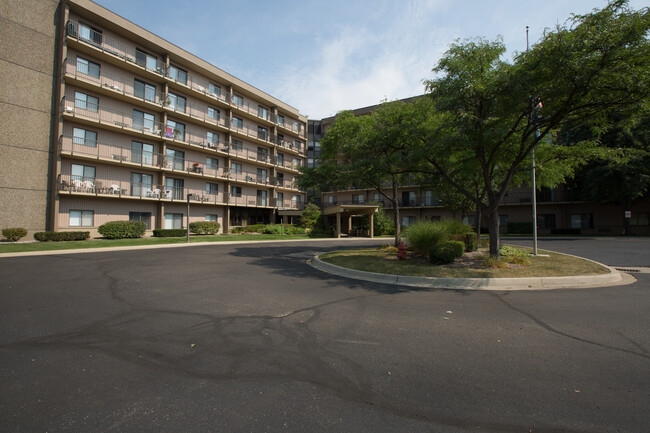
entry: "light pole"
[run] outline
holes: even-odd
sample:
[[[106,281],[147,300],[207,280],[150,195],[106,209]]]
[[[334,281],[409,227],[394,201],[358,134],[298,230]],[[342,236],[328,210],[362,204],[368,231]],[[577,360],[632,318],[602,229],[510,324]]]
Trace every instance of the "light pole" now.
[[[531,150],[532,192],[533,236],[533,255],[538,256],[537,239],[537,222],[536,199],[536,174],[535,159],[534,146]],[[539,128],[537,128],[537,123],[538,119],[537,110],[541,103],[541,102],[532,107],[531,115],[531,120],[536,127],[535,132],[535,140],[539,140]],[[527,52],[529,48],[529,26],[526,27]],[[531,101],[531,105],[535,102]]]
[[[189,236],[190,226],[189,228],[190,222],[190,199],[192,195],[192,194],[187,193],[187,217],[186,238],[186,242],[189,242]]]

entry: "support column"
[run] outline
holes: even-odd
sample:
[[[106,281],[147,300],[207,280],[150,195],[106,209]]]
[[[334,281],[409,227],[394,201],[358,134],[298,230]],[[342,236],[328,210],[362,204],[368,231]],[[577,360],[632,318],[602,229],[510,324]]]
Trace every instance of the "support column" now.
[[[341,237],[341,216],[340,212],[337,212],[336,215],[336,237],[339,238]]]
[[[371,213],[370,216],[370,225],[369,232],[370,238],[373,238],[374,236],[374,213]]]
[[[352,235],[352,216],[351,214],[348,218],[347,231],[348,229],[348,236]]]

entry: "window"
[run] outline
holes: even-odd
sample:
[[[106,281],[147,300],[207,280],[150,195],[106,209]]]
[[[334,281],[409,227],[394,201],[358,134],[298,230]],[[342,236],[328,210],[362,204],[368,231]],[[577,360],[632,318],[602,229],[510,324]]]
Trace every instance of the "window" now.
[[[134,83],[134,96],[151,102],[155,102],[156,90],[155,86],[144,82],[135,78]]]
[[[313,158],[307,158],[307,166],[311,168],[315,166],[315,159]]]
[[[240,163],[232,162],[231,169],[232,173],[237,174],[241,174],[242,172],[242,164]]]
[[[209,194],[215,195],[218,194],[218,184],[216,183],[206,183],[206,193]]]
[[[78,181],[85,182],[87,181],[94,182],[95,178],[95,167],[76,164],[71,164],[71,181]]]
[[[284,173],[277,173],[277,177],[276,184],[278,186],[283,186],[284,184]]]
[[[355,204],[363,204],[365,201],[365,195],[363,194],[353,194],[352,197],[352,203]]]
[[[183,213],[165,213],[165,229],[183,229]]]
[[[402,192],[402,206],[407,207],[411,207],[416,206],[416,201],[415,192],[413,191],[404,191],[406,192]]]
[[[268,149],[262,147],[258,147],[257,150],[257,157],[258,161],[261,161],[268,162]]]
[[[209,83],[208,88],[208,90],[211,96],[216,97],[220,97],[221,95],[221,88],[219,85],[211,83]]]
[[[91,43],[99,45],[103,44],[102,43],[102,31],[89,25],[80,22],[79,27],[79,38]]]
[[[537,223],[539,228],[548,229],[555,229],[556,227],[556,218],[555,214],[538,214],[537,217]]]
[[[94,210],[70,210],[70,220],[69,225],[72,227],[92,227],[94,224]]]
[[[337,196],[335,195],[332,195],[328,196],[328,204],[331,205],[335,205],[337,202]]]
[[[293,198],[293,200],[296,205],[300,205],[302,202],[302,196],[300,195],[294,195]]]
[[[262,106],[258,106],[258,116],[264,119],[268,120],[268,109]]]
[[[239,106],[243,106],[244,104],[244,99],[243,97],[239,95],[233,94],[232,100],[235,105]]]
[[[147,113],[142,112],[134,109],[133,112],[133,129],[149,132],[153,132],[154,128],[155,118],[153,114]]]
[[[169,166],[175,170],[183,170],[184,166],[184,152],[177,150],[168,148],[166,151],[167,162]]]
[[[184,113],[186,110],[186,98],[172,93],[168,93],[166,101],[166,104],[170,109],[182,112]]]
[[[649,213],[645,212],[632,212],[630,221],[630,225],[639,226],[645,225],[649,225],[650,224],[649,219]]]
[[[266,190],[257,190],[256,194],[257,198],[257,200],[256,204],[259,206],[267,206],[267,198],[268,194]]]
[[[380,193],[373,193],[373,199],[372,197],[373,203],[382,203],[383,201],[382,197]]]
[[[168,76],[172,79],[183,84],[187,84],[187,71],[183,70],[178,67],[171,65],[170,64],[168,72]]]
[[[208,143],[213,144],[218,144],[219,142],[219,134],[209,131],[208,131],[206,135],[206,139]]]
[[[593,228],[593,214],[571,214],[571,228],[576,229],[588,229]]]
[[[217,158],[207,157],[206,160],[206,167],[209,169],[214,169],[214,170],[218,169],[219,165],[219,161]]]
[[[231,186],[231,196],[234,197],[241,197],[242,195],[242,188],[238,186]]]
[[[132,141],[131,148],[131,162],[148,165],[153,165],[153,154],[154,146],[150,144],[143,143],[135,141]]]
[[[302,142],[298,140],[295,140],[294,143],[295,146],[298,151],[300,151],[302,148]]]
[[[79,92],[75,92],[75,107],[80,109],[87,110],[91,112],[98,112],[98,98]]]
[[[240,140],[236,139],[232,139],[231,141],[231,145],[234,151],[235,150],[239,151],[243,150],[243,142]]]
[[[85,130],[85,129],[75,127],[73,130],[73,143],[93,147],[97,147],[97,132]]]
[[[147,230],[151,230],[151,213],[149,212],[129,212],[129,221],[139,221],[144,222]]]
[[[175,140],[185,141],[185,125],[181,123],[173,121],[168,119],[167,122],[167,127],[165,133],[166,137],[170,137],[170,133]]]
[[[278,153],[277,156],[277,165],[282,166],[284,166],[284,154],[280,153]]]
[[[205,215],[205,220],[207,221],[214,222],[218,222],[218,215],[211,215],[207,214],[209,215]]]
[[[151,194],[153,183],[153,176],[148,174],[136,173],[131,173],[130,178],[130,195],[136,197],[145,197],[149,194]]]
[[[243,119],[236,117],[233,116],[232,119],[232,126],[239,129],[243,128]]]
[[[429,190],[425,191],[424,192],[424,205],[427,206],[433,206],[437,204],[437,200],[435,198],[433,194],[433,191]]]
[[[283,204],[284,197],[282,192],[277,192],[276,195],[277,206],[282,208]]]
[[[258,168],[257,171],[257,182],[260,183],[266,183],[267,181],[267,170],[265,169]]]
[[[220,112],[219,110],[212,107],[208,107],[208,117],[210,118],[218,121],[220,117]]]
[[[182,179],[166,178],[165,181],[165,198],[177,199],[178,200],[183,200],[183,196],[184,180]]]
[[[284,116],[279,114],[277,117],[277,123],[282,126],[286,125],[285,124],[285,118]]]
[[[144,67],[149,70],[155,71],[162,74],[162,69],[158,66],[157,57],[150,54],[136,47],[136,64]]]
[[[94,78],[100,78],[100,65],[91,61],[84,59],[80,57],[77,57],[77,72],[87,75]]]
[[[302,124],[296,121],[295,123],[294,121],[295,130],[300,133],[302,130]]]
[[[412,225],[416,222],[416,217],[414,216],[403,216],[402,219],[402,227],[404,228],[408,227]]]
[[[258,138],[263,140],[267,140],[268,138],[268,131],[266,128],[259,126],[258,127]]]
[[[507,227],[508,221],[508,215],[499,215],[500,221],[499,223],[501,227]]]

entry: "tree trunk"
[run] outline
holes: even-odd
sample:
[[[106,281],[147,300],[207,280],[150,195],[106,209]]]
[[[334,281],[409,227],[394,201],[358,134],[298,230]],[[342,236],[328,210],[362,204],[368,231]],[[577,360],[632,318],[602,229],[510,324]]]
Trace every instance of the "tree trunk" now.
[[[489,217],[489,244],[490,256],[497,258],[499,257],[500,241],[500,235],[499,231],[500,221],[498,210],[498,208],[488,211]]]
[[[398,247],[401,242],[401,233],[399,217],[399,207],[397,197],[397,186],[394,181],[392,187],[393,191],[392,200],[394,212],[393,211],[395,230],[395,247]]]

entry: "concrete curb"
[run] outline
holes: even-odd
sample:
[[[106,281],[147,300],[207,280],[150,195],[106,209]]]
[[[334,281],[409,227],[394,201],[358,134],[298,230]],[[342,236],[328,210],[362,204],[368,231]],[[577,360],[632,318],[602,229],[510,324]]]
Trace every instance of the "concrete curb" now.
[[[344,268],[324,262],[316,255],[309,263],[313,267],[322,271],[343,277],[373,282],[413,287],[426,288],[509,291],[524,290],[544,290],[568,288],[589,288],[632,283],[637,280],[630,277],[633,281],[627,279],[624,283],[622,274],[610,267],[585,258],[610,270],[609,274],[580,276],[550,277],[504,278],[442,278],[405,276],[375,273]]]

